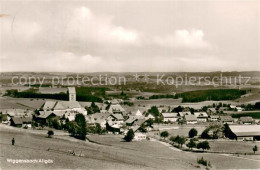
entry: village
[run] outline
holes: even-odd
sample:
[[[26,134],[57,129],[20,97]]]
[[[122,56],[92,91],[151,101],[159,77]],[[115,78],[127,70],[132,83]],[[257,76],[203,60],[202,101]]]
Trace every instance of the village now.
[[[254,119],[249,116],[243,116],[239,118],[232,118],[229,114],[224,114],[233,111],[240,113],[245,109],[239,106],[231,105],[219,106],[218,104],[210,107],[203,108],[196,110],[192,108],[184,108],[180,106],[173,108],[166,106],[161,107],[153,106],[149,110],[145,110],[141,107],[129,112],[128,112],[120,105],[124,101],[121,99],[116,99],[105,101],[104,103],[86,102],[84,104],[80,104],[77,100],[76,91],[74,87],[68,87],[69,101],[60,101],[46,100],[43,106],[33,111],[32,110],[14,109],[1,109],[1,120],[3,124],[27,129],[28,128],[37,129],[52,128],[60,130],[66,130],[65,125],[69,122],[75,121],[76,114],[80,114],[84,115],[87,126],[87,130],[90,134],[94,133],[105,134],[122,134],[126,135],[130,128],[134,133],[134,141],[158,139],[160,141],[161,132],[169,130],[178,133],[178,129],[183,129],[183,127],[197,128],[199,129],[206,128],[208,135],[208,139],[229,138],[223,132],[222,128],[226,123],[234,135],[234,139],[245,141],[256,141],[260,139],[260,119]],[[201,136],[201,134],[197,134],[194,136]],[[183,134],[186,138],[188,134]]]

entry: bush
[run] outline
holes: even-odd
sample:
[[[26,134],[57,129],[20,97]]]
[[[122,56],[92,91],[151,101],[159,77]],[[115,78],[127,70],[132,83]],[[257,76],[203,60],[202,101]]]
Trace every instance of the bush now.
[[[194,138],[192,137],[197,136],[198,131],[194,128],[192,128],[189,132],[189,138]]]
[[[54,135],[54,134],[53,130],[50,130],[46,133],[48,134],[48,138],[52,138],[50,137]]]
[[[204,142],[199,142],[197,145],[198,150],[199,149],[203,149],[204,152],[205,148],[207,150],[211,149],[210,148],[208,141],[202,141]]]
[[[164,139],[169,136],[169,135],[168,131],[165,131],[161,132],[160,136],[164,138]]]
[[[202,165],[211,167],[210,160],[209,163],[206,159],[205,161],[203,157],[199,158],[201,159],[197,159],[197,163],[199,164],[203,164]]]
[[[191,138],[189,142],[186,146],[192,150],[192,148],[196,147],[196,144],[194,140],[192,139]]]

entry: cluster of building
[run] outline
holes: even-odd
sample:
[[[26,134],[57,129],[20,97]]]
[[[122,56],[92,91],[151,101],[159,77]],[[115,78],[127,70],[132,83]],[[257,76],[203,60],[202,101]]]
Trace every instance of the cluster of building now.
[[[147,119],[155,120],[155,117],[151,114],[145,114],[145,116],[139,107],[135,111],[127,112],[120,104],[122,101],[115,99],[108,102],[109,104],[100,103],[96,103],[100,111],[99,113],[89,114],[87,112],[86,107],[90,107],[91,103],[81,103],[76,100],[76,93],[75,88],[69,87],[68,89],[69,101],[51,101],[53,100],[46,101],[37,114],[32,111],[19,109],[9,109],[1,110],[2,114],[2,123],[7,124],[18,127],[25,127],[30,128],[32,123],[33,118],[40,122],[47,123],[47,121],[55,119],[61,122],[65,120],[67,121],[71,121],[75,120],[76,115],[80,113],[84,115],[88,126],[95,126],[98,124],[104,129],[109,125],[110,127],[118,129],[123,133],[126,133],[129,129],[133,129],[135,133],[135,140],[141,140],[146,139],[146,132],[159,130],[151,126],[147,126]],[[234,124],[239,125],[253,125],[259,123],[251,117],[242,117],[238,119],[235,119],[230,116],[224,116],[216,115],[216,111],[215,108],[210,108],[205,112],[196,112],[192,113],[189,111],[175,112],[166,112],[165,110],[158,108],[159,111],[163,119],[162,119],[164,123],[178,123],[180,122],[188,124],[203,124],[207,122],[218,122],[224,124],[226,123],[232,125]],[[238,137],[240,132],[237,131],[238,126],[234,126],[234,130],[232,126],[234,132],[238,133]],[[226,110],[224,109],[228,109],[224,107],[219,109]],[[145,131],[143,128],[145,124]]]

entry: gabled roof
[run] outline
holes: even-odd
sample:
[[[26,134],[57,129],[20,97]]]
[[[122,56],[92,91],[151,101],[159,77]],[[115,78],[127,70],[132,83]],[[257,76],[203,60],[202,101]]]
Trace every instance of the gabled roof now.
[[[36,116],[39,118],[45,119],[51,115],[52,114],[56,116],[55,112],[54,114],[53,111],[40,111],[40,115]]]
[[[123,116],[120,114],[111,114],[111,116],[118,120],[124,120]]]
[[[15,123],[13,124],[19,125],[23,124],[23,121],[21,117],[12,117],[11,120]]]
[[[222,116],[220,117],[222,122],[231,121],[235,120],[230,116]]]
[[[28,116],[24,117],[13,117],[11,118],[14,123],[14,124],[19,125],[23,124],[24,123],[31,123],[32,121],[32,117]]]
[[[75,95],[76,92],[75,87],[68,87],[68,92],[70,93],[74,93]]]
[[[215,113],[216,111],[216,109],[214,108],[208,108],[209,111],[210,109],[210,111]]]
[[[110,115],[111,114],[96,113],[88,116],[87,116],[89,124],[90,123],[102,123],[103,121],[107,121],[106,120]]]
[[[53,109],[56,103],[56,101],[47,101],[44,103],[43,110]]]
[[[140,110],[138,109],[135,114],[137,116],[142,116],[142,114]]]
[[[185,111],[187,112],[179,112],[179,115],[182,117],[186,115],[191,115],[191,112],[189,111]]]
[[[122,107],[120,104],[111,104],[108,110],[109,113],[112,113],[116,111],[119,112],[117,111],[121,112],[124,112],[126,110],[123,108]]]
[[[178,117],[178,113],[162,113],[163,117],[166,118],[177,118]]]
[[[248,116],[249,117],[240,117],[240,120],[243,122],[253,122],[253,118]]]
[[[130,116],[125,122],[129,124],[131,124],[135,121],[139,119],[138,118],[134,116]]]
[[[135,133],[140,127],[139,125],[136,125],[132,127],[132,129]]]
[[[194,115],[198,118],[208,118],[208,116],[206,112],[194,112]]]
[[[229,126],[232,132],[237,136],[260,136],[260,125],[231,125]]]
[[[61,110],[70,109],[77,108],[81,108],[81,104],[80,106],[79,102],[75,101],[58,101],[55,106],[54,109],[55,110]]]
[[[187,121],[197,121],[197,117],[194,115],[185,115],[186,122]]]
[[[2,112],[2,114],[5,114],[11,116],[9,117],[20,116],[32,116],[33,112],[34,111],[22,109],[1,109],[0,112]]]
[[[144,119],[139,119],[133,124],[140,126],[147,120]]]
[[[150,119],[148,118],[154,119],[155,117],[153,115],[149,113],[146,117],[146,118]]]

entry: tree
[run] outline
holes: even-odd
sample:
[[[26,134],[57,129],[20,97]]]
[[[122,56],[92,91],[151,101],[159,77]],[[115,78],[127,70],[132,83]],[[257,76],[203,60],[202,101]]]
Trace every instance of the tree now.
[[[189,132],[189,138],[194,138],[192,137],[197,136],[198,131],[194,128],[192,128]]]
[[[225,136],[226,137],[230,139],[234,139],[237,137],[235,135],[231,130],[228,124],[226,124],[228,123],[224,124],[224,127],[223,132]]]
[[[164,139],[169,136],[169,135],[168,131],[165,131],[161,132],[160,136],[164,138]]]
[[[210,148],[208,141],[202,141],[204,142],[199,142],[197,145],[198,150],[199,149],[203,149],[204,152],[205,148],[207,150],[211,149]]]
[[[209,128],[208,128],[204,130],[201,135],[201,138],[206,139],[210,139],[211,138],[209,134],[208,135],[209,131]]]
[[[86,123],[85,116],[82,114],[76,114],[75,119],[76,126],[75,123],[73,128],[74,132],[74,137],[76,137],[80,139],[85,140],[86,138],[87,131],[86,130]]]
[[[184,137],[179,137],[179,140],[178,138],[177,142],[180,146],[181,144],[181,149],[183,144],[184,144],[186,140]]]
[[[131,128],[127,133],[124,138],[125,141],[130,142],[132,141],[135,135],[133,130]]]
[[[177,112],[178,113],[183,111],[183,107],[179,106],[175,108],[171,111],[173,112]]]
[[[152,106],[151,109],[150,109],[147,111],[153,115],[153,116],[158,117],[159,115],[159,111],[157,107],[156,106]]]
[[[255,145],[252,150],[254,151],[254,155],[257,150],[258,152],[258,147]]]
[[[52,135],[54,135],[54,132],[51,130],[50,130],[46,133],[48,134],[48,138],[51,138]]]
[[[196,147],[196,143],[195,143],[194,139],[190,139],[189,144],[188,142],[186,146],[192,150],[192,148]]]

